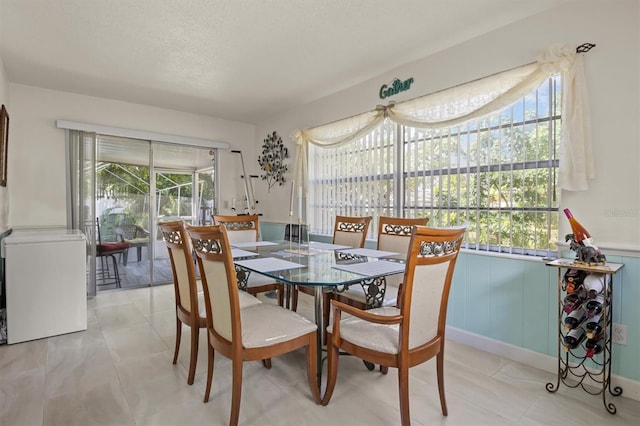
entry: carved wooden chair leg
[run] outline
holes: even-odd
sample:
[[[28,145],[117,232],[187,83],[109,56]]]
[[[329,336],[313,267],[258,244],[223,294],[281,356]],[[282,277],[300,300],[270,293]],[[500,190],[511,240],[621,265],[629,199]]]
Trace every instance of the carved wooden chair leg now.
[[[176,340],[174,353],[173,364],[175,365],[177,362],[177,360],[179,352],[181,339],[182,326],[182,322],[176,316]]]
[[[283,305],[284,307],[284,291],[285,293],[284,285],[281,285],[277,291],[278,291],[278,305],[282,307]]]
[[[448,411],[446,401],[444,385],[444,374],[443,370],[444,362],[444,353],[441,349],[436,358],[437,364],[437,376],[438,388],[441,406],[443,416],[448,416]]]
[[[208,363],[207,376],[207,380],[204,398],[204,403],[208,402],[212,383],[214,364],[214,351],[213,347],[209,344],[207,344],[208,348]]]
[[[232,401],[231,408],[229,425],[238,425],[240,406],[242,387],[242,360],[233,360],[232,365]]]
[[[322,398],[321,403],[324,407],[328,404],[335,388],[337,377],[338,366],[339,358],[339,351],[338,347],[333,345],[331,341],[332,338],[330,334],[328,336],[329,340],[327,344],[327,357],[328,361],[327,368],[328,366],[327,377],[327,383],[325,392]]]
[[[194,382],[197,360],[199,341],[199,328],[193,326],[190,327],[191,331],[191,349],[188,375],[188,379],[187,383],[191,386]]]
[[[401,422],[402,426],[410,424],[409,404],[409,386],[408,382],[409,380],[408,369],[406,365],[399,365],[398,368],[399,393],[400,405]]]
[[[291,310],[295,312],[296,310],[297,312],[298,296],[298,290],[296,286],[295,285],[292,289],[292,294],[291,299],[292,297],[291,306]]]
[[[317,370],[317,363],[318,361],[316,357],[317,344],[315,336],[310,339],[309,344],[306,349],[307,365],[307,373],[309,385],[316,405],[321,403],[321,397],[320,395],[318,379],[316,374]]]

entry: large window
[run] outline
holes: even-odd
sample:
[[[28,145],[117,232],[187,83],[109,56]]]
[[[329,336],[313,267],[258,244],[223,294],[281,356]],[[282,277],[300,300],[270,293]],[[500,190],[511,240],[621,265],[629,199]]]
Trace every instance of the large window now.
[[[394,215],[394,184],[398,182],[395,149],[395,140],[396,134],[393,123],[387,121],[368,135],[356,141],[334,149],[311,147],[309,157],[310,175],[309,200],[310,204],[309,215],[312,232],[329,235],[333,232],[335,215],[360,216]]]
[[[334,215],[375,216],[388,215],[411,217],[428,217],[430,226],[442,227],[468,223],[467,248],[479,250],[522,254],[545,255],[554,250],[558,234],[558,190],[557,185],[558,147],[560,140],[560,77],[553,77],[519,101],[499,112],[479,120],[448,128],[420,129],[395,124],[387,120],[372,133],[352,143],[330,149],[311,146],[309,153],[309,220],[314,232],[331,235]],[[371,226],[369,237],[374,238],[378,226]]]

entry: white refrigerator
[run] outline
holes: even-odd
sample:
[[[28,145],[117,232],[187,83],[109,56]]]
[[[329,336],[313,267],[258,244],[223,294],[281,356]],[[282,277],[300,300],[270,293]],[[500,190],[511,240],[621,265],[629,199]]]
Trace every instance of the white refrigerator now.
[[[43,228],[41,229],[15,230],[2,240],[2,256],[5,260],[7,343],[11,344],[83,330],[87,329],[86,260],[86,238],[82,232],[75,230]]]

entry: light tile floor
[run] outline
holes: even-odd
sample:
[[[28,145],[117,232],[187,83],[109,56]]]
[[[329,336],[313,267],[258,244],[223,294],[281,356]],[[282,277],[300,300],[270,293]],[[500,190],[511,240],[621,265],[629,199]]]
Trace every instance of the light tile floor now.
[[[20,344],[0,346],[0,425],[223,425],[228,423],[231,387],[229,360],[217,356],[210,403],[203,403],[206,365],[206,334],[201,334],[196,382],[190,387],[186,382],[189,348],[188,333],[184,332],[178,365],[171,365],[175,335],[175,323],[172,286],[100,293],[88,302],[89,312],[88,330]],[[412,369],[410,375],[411,416],[413,425],[635,425],[640,424],[640,402],[623,397],[608,397],[619,409],[616,415],[609,415],[603,407],[602,398],[562,386],[556,394],[546,392],[545,383],[556,380],[554,375],[449,340],[446,350],[445,378],[449,416],[443,417],[440,411],[433,360]],[[331,403],[325,407],[315,405],[311,399],[304,371],[304,353],[300,351],[273,359],[273,369],[267,371],[259,362],[245,363],[240,420],[242,425],[398,425],[400,421],[397,396],[397,377],[393,368],[386,376],[367,370],[360,360],[347,356],[341,357],[337,385]],[[299,311],[311,315],[310,299],[301,294]]]

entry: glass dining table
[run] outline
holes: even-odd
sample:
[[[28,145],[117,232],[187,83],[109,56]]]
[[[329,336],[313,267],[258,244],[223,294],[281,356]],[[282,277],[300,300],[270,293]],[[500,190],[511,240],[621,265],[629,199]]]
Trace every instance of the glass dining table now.
[[[243,288],[252,272],[267,276],[285,285],[285,307],[289,309],[291,290],[294,286],[303,286],[312,287],[314,291],[314,319],[318,326],[317,341],[317,374],[319,386],[322,382],[323,316],[324,291],[340,291],[352,285],[362,285],[366,289],[370,286],[376,287],[373,291],[365,290],[365,294],[375,294],[380,304],[383,297],[386,283],[383,277],[404,272],[404,255],[397,253],[314,242],[306,243],[296,243],[287,241],[273,242],[261,241],[257,242],[232,244],[232,254],[236,268],[239,287]]]

